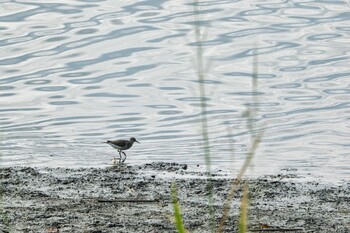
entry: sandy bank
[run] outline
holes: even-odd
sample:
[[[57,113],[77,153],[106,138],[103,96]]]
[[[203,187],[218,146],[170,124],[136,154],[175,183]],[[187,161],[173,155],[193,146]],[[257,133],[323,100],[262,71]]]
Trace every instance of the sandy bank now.
[[[91,168],[78,169],[52,168],[39,169],[31,168],[6,168],[0,169],[1,181],[1,209],[0,232],[176,232],[172,219],[172,205],[170,195],[171,182],[175,179],[177,184],[180,202],[186,227],[191,232],[209,232],[208,189],[204,174],[189,171],[186,165],[162,163],[155,163],[138,166],[111,167],[103,169]],[[286,232],[281,229],[296,232],[350,232],[350,183],[334,186],[327,185],[314,182],[300,182],[295,178],[291,181],[292,173],[283,175],[263,177],[249,180],[249,229],[253,232]],[[231,179],[215,173],[212,179],[214,190],[215,219],[219,222],[223,208],[223,204],[230,186]],[[239,187],[232,203],[229,219],[226,225],[225,232],[235,232],[237,228],[242,187]]]

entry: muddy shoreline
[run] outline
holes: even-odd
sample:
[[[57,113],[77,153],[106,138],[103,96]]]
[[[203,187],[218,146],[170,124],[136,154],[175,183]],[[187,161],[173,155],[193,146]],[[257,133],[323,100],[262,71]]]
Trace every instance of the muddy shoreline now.
[[[165,163],[154,163],[137,166],[125,166],[119,167],[70,169],[62,168],[42,168],[16,167],[0,169],[1,185],[0,232],[140,232],[176,232],[172,217],[173,209],[170,194],[171,182],[175,180],[178,188],[179,198],[186,228],[191,232],[209,232],[209,225],[208,192],[205,174],[191,171],[185,164]],[[247,180],[249,184],[249,208],[248,217],[249,231],[255,232],[350,232],[350,182],[337,185],[333,185],[311,182],[300,181],[290,172],[272,176],[268,176]],[[214,198],[215,220],[219,223],[223,210],[223,204],[226,198],[232,180],[221,174],[214,174],[211,178],[214,189]],[[239,214],[240,202],[242,195],[242,185],[240,185],[235,195],[227,223],[225,227],[225,232],[236,232]]]

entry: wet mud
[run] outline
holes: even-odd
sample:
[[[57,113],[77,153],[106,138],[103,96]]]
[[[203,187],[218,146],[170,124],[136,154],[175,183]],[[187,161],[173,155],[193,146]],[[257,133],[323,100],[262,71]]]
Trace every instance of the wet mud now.
[[[176,232],[173,215],[173,208],[170,190],[172,182],[176,182],[182,212],[186,229],[190,232],[210,232],[210,220],[208,198],[210,191],[207,180],[207,174],[193,171],[185,164],[163,163],[154,163],[137,166],[117,166],[106,168],[81,168],[83,169],[17,167],[0,169],[1,187],[0,232],[111,232]],[[274,176],[269,176],[245,180],[249,187],[248,228],[249,232],[350,232],[350,182],[337,185],[314,182],[307,182],[295,175],[290,171]],[[213,202],[215,223],[218,224],[221,218],[225,201],[232,182],[230,178],[222,173],[214,173],[210,178],[213,189]],[[234,196],[228,218],[224,232],[237,232],[243,186],[241,181]]]

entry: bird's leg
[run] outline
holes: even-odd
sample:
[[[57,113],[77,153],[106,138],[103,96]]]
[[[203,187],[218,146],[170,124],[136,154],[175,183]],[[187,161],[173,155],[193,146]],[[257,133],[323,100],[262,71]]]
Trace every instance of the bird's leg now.
[[[122,152],[124,155],[125,156],[123,160],[122,159],[122,163],[124,163],[126,159],[126,157],[127,157],[125,152]]]
[[[119,150],[118,149],[119,155],[119,164],[121,164],[122,158],[121,152],[123,151]]]

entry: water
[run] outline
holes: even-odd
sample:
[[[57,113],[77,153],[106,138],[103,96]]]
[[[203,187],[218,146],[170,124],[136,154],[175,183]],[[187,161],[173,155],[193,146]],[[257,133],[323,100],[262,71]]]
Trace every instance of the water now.
[[[0,113],[0,166],[65,166],[70,167],[110,165],[112,157],[118,153],[102,142],[108,139],[135,137],[141,142],[128,151],[127,163],[134,164],[156,161],[204,164],[203,147],[200,122],[201,102],[196,67],[195,15],[192,1],[60,1],[1,1],[0,18],[0,94],[1,98]],[[248,106],[256,106],[258,110],[256,124],[258,128],[265,127],[265,133],[254,160],[252,174],[273,174],[283,169],[296,169],[299,173],[310,177],[339,180],[350,178],[350,123],[350,53],[349,1],[298,1],[200,1],[198,15],[200,21],[206,73],[205,82],[208,126],[213,168],[238,170],[250,147],[250,131],[243,116]],[[258,69],[258,89],[253,91],[251,78],[254,67]]]

